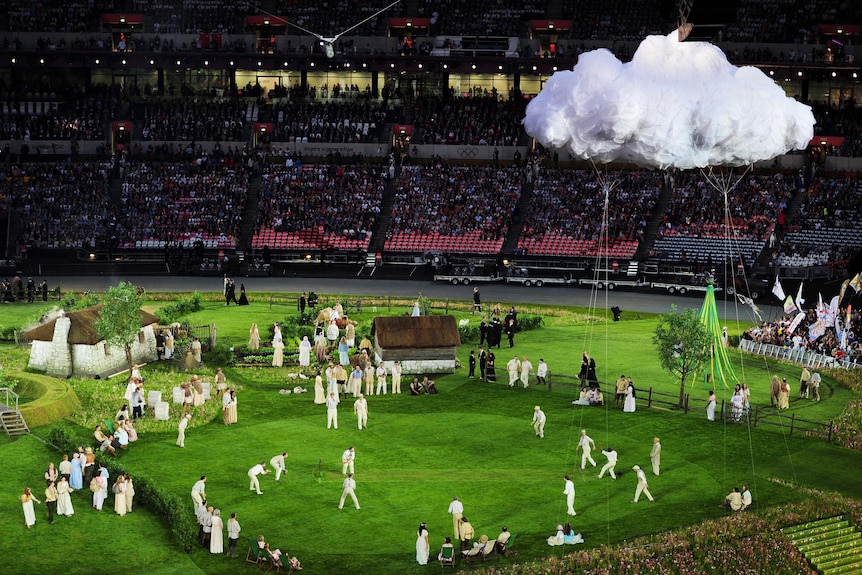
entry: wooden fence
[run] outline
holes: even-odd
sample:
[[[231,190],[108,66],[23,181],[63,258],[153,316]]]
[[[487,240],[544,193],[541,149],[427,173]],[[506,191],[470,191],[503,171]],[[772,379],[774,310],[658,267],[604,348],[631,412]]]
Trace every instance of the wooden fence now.
[[[823,438],[828,442],[832,441],[835,429],[833,421],[825,422],[821,422],[800,418],[794,413],[787,415],[767,407],[757,407],[754,409],[753,422],[754,427],[761,425],[773,426],[788,430],[790,435],[800,432],[807,436],[814,436]]]
[[[650,387],[646,389],[636,387],[636,399],[639,405],[643,407],[643,401],[646,400],[646,407],[650,408],[654,407],[668,409],[679,409],[679,396],[660,392]],[[576,376],[549,373],[546,379],[549,392],[554,386],[574,388],[580,390],[585,383]],[[615,393],[615,383],[596,382],[603,391],[604,400],[606,404],[614,399]],[[685,394],[682,409],[686,414],[689,410],[689,394]]]

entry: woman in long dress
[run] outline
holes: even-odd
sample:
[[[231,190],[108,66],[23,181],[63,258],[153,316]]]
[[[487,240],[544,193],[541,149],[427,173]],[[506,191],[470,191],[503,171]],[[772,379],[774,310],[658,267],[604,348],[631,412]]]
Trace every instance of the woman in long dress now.
[[[349,347],[346,340],[346,337],[342,336],[338,345],[339,359],[340,365],[345,366],[350,364],[349,353]]]
[[[116,483],[114,484],[113,489],[115,496],[114,509],[116,514],[123,516],[126,514],[126,509],[125,486],[124,476],[121,474],[117,479]]]
[[[99,473],[96,477],[97,484],[99,489],[93,493],[93,508],[102,511],[104,502],[107,498],[108,476],[108,472],[104,467],[100,467]]]
[[[256,323],[253,323],[249,331],[250,337],[248,346],[249,350],[255,350],[259,349],[260,343],[260,336],[258,327]]]
[[[25,525],[29,528],[36,523],[35,514],[32,502],[41,503],[32,493],[29,487],[26,487],[20,497],[22,504],[25,521]]]
[[[237,411],[237,406],[236,391],[231,389],[231,401],[230,405],[228,409],[228,420],[229,424],[237,423],[238,414]]]
[[[172,358],[174,350],[174,338],[172,333],[170,329],[167,329],[164,336],[165,344],[165,349],[164,356],[167,361]]]
[[[56,486],[58,495],[57,502],[57,515],[70,516],[74,514],[70,493],[72,489],[69,483],[62,475]]]
[[[559,546],[565,544],[565,536],[564,531],[562,525],[558,525],[556,534],[554,536],[550,536],[547,540],[548,545],[553,546]]]
[[[280,339],[273,342],[274,353],[273,355],[272,366],[277,367],[283,367],[283,353],[284,345],[283,341]]]
[[[125,482],[125,497],[126,511],[130,513],[132,512],[134,495],[136,494],[133,482],[131,476],[128,474],[126,474],[124,484]]]
[[[492,383],[496,383],[495,353],[489,352],[487,356],[486,365],[486,378],[487,382]]]
[[[715,412],[717,399],[713,390],[710,390],[709,395],[707,406],[707,417],[708,421],[715,421]]]
[[[324,388],[323,383],[323,378],[319,369],[315,378],[314,393],[314,404],[324,404],[326,401],[326,397]]]
[[[419,526],[418,530],[418,534],[416,542],[416,559],[419,565],[426,565],[428,561],[430,549],[428,534],[426,527],[426,523],[422,522]]]
[[[632,382],[629,382],[626,391],[626,395],[624,403],[623,412],[634,412],[636,408],[635,388]]]
[[[237,305],[242,306],[249,305],[249,300],[248,300],[244,283],[241,283],[240,288],[240,297]]]
[[[299,357],[299,363],[301,367],[308,367],[310,364],[311,344],[307,336],[303,336],[303,338],[300,344],[298,349]]]
[[[322,332],[315,337],[315,343],[314,350],[317,360],[321,362],[326,360],[326,339]]]
[[[582,355],[582,360],[579,371],[578,375],[578,379],[581,380],[582,384],[586,382],[589,368],[589,357],[585,351]]]
[[[596,367],[596,363],[594,358],[590,358],[587,371],[587,380],[590,382],[597,382]]]
[[[223,522],[220,516],[220,510],[216,509],[213,513],[212,520],[212,528],[210,540],[210,552],[214,554],[219,554],[224,552],[223,544]]]
[[[782,379],[778,396],[778,409],[789,409],[789,401],[790,387],[786,380],[787,379]]]

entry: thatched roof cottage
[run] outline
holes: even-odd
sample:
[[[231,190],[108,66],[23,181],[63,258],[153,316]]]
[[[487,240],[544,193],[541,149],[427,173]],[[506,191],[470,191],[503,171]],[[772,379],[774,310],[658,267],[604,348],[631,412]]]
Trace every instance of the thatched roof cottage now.
[[[32,340],[31,352],[28,367],[39,370],[44,370],[49,375],[57,377],[106,375],[118,372],[128,367],[124,348],[109,346],[97,333],[94,326],[103,305],[97,305],[85,309],[69,312],[24,333],[25,338]],[[158,318],[147,312],[141,310],[141,329],[137,339],[131,347],[132,361],[137,362],[146,362],[156,360],[154,325],[158,323]]]

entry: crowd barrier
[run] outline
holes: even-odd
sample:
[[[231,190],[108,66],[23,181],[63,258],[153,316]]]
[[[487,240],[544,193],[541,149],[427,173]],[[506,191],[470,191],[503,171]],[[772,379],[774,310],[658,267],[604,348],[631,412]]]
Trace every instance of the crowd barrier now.
[[[801,366],[810,367],[831,367],[847,369],[854,369],[859,367],[858,358],[848,357],[840,361],[830,356],[802,348],[795,348],[756,342],[752,340],[742,339],[738,347],[743,351],[793,362]]]

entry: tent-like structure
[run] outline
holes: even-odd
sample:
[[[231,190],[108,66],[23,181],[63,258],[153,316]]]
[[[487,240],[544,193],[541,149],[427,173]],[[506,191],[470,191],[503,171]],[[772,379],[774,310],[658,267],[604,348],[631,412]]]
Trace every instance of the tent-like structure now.
[[[44,370],[49,375],[57,377],[105,375],[121,371],[127,367],[125,349],[109,346],[97,333],[94,326],[103,305],[97,305],[61,315],[24,333],[24,337],[32,341],[32,345],[28,367],[39,370]],[[141,330],[131,348],[132,360],[137,363],[157,360],[154,327],[158,322],[158,318],[147,312],[141,310]]]

